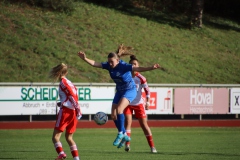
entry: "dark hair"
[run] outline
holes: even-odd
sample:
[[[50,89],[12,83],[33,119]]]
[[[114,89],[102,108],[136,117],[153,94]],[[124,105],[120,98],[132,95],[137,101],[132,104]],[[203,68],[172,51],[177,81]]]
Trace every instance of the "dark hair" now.
[[[114,58],[112,57],[119,58],[120,58],[118,54],[113,52],[111,52],[108,54],[108,58]]]
[[[135,55],[131,55],[130,58],[129,63],[130,63],[135,60],[138,62],[138,60]]]

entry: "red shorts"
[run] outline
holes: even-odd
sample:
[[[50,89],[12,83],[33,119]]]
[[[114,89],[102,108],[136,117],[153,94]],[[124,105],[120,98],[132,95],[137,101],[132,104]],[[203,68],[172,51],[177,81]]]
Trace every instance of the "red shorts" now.
[[[63,132],[66,128],[66,132],[69,133],[74,133],[76,130],[76,128],[78,120],[77,119],[75,110],[73,110],[63,106],[59,111],[56,122],[55,127],[56,130],[59,130]]]
[[[140,105],[134,106],[130,105],[125,108],[124,113],[125,114],[133,114],[133,110],[134,111],[136,119],[137,118],[146,118],[147,116],[146,117],[145,106],[144,108],[143,104],[138,104]]]

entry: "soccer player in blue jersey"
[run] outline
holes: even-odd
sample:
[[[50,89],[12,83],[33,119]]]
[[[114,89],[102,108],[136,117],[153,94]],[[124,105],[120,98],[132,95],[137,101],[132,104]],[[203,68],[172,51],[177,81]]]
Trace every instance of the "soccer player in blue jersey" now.
[[[136,67],[121,60],[120,61],[120,57],[128,55],[132,55],[131,51],[132,47],[126,47],[122,45],[120,45],[116,53],[114,52],[109,53],[107,58],[108,58],[107,62],[104,62],[100,63],[90,59],[86,57],[86,55],[83,51],[78,52],[78,56],[83,60],[89,64],[94,67],[105,69],[109,71],[110,76],[116,84],[116,91],[112,104],[111,118],[113,119],[116,126],[118,130],[118,134],[116,138],[113,143],[114,146],[118,146],[118,148],[121,148],[125,143],[123,142],[127,142],[130,141],[130,137],[126,134],[126,131],[124,125],[125,118],[123,112],[126,107],[134,100],[137,94],[137,92],[135,84],[132,78],[131,71],[135,71],[139,72],[148,71],[160,68],[160,64],[154,64],[153,66],[147,67]]]

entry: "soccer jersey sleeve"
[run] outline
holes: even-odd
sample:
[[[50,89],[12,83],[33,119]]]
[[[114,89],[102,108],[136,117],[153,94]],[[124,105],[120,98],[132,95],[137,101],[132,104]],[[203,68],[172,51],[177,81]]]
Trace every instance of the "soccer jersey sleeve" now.
[[[102,65],[102,69],[107,69],[108,71],[109,67],[109,63],[107,62],[103,62],[101,63]]]
[[[71,83],[68,82],[68,80],[63,78],[61,82],[60,81],[60,86],[63,91],[64,91],[68,99],[71,103],[74,108],[75,108],[78,119],[80,119],[82,115],[79,104],[78,103],[78,99],[77,90],[75,86]]]
[[[132,71],[132,64],[128,64],[126,63],[125,62],[124,67],[125,72]]]
[[[132,71],[132,64],[126,63],[125,61],[121,60],[119,62],[121,67],[120,68],[122,71],[123,69],[123,73],[124,72]]]
[[[147,83],[146,81],[143,85],[143,89],[144,89],[146,96],[146,97],[150,98],[150,91]]]
[[[149,87],[147,83],[147,79],[143,76],[140,74],[138,74],[138,76],[141,82],[142,87],[144,90],[147,98],[148,97],[149,99],[150,95],[150,92]]]

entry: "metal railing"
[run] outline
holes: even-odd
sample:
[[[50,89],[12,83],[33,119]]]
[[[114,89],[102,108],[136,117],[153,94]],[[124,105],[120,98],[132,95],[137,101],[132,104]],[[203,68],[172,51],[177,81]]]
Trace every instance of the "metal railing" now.
[[[160,84],[149,83],[148,85],[151,87],[210,87],[219,88],[226,87],[230,88],[235,87],[240,87],[240,84],[164,84],[158,83]],[[60,85],[58,83],[54,83],[46,82],[47,83],[39,82],[0,82],[0,86],[56,86]],[[115,83],[74,83],[74,85],[79,86],[115,86]]]

